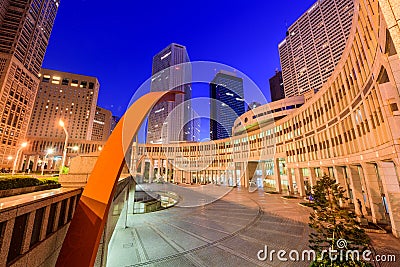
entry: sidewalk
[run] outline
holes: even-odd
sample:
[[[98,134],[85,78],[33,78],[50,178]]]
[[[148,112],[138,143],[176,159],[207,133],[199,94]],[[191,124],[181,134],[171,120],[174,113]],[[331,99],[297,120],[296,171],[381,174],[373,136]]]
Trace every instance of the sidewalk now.
[[[226,188],[209,184],[208,186],[179,188],[182,199],[181,205],[157,212],[132,215],[128,215],[128,228],[117,228],[110,244],[107,262],[108,266],[197,266],[201,267],[210,266],[254,266],[305,267],[309,266],[309,262],[283,262],[275,258],[271,260],[260,260],[257,253],[268,245],[268,250],[301,251],[309,249],[308,238],[310,231],[308,224],[308,218],[312,209],[298,204],[304,200],[298,199],[285,199],[280,195],[269,195],[260,190],[251,193],[243,188]],[[389,234],[370,235],[377,254],[397,256],[397,263],[380,264],[383,267],[397,267],[400,259],[400,241]],[[157,191],[174,189],[164,185],[153,185],[145,189]]]
[[[278,216],[305,223],[308,223],[309,219],[309,215],[312,210],[311,208],[305,207],[298,204],[306,201],[302,199],[283,199],[281,194],[265,194],[265,192],[263,197],[263,192],[260,191],[252,197],[260,203],[263,203],[263,208],[265,212],[269,212]],[[391,233],[383,234],[372,233],[368,233],[371,239],[371,243],[373,247],[378,255],[395,255],[399,266],[400,266],[400,239],[394,237]],[[392,263],[381,263],[381,266],[393,266]]]

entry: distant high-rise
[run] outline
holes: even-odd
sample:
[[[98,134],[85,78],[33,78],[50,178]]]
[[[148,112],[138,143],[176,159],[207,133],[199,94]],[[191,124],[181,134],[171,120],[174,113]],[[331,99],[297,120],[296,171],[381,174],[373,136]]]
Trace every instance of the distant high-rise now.
[[[97,106],[93,123],[93,127],[92,131],[91,140],[96,141],[107,141],[107,140],[111,133],[111,129],[112,115],[111,111],[105,109]]]
[[[270,89],[271,97],[271,101],[277,101],[282,99],[285,98],[284,87],[282,75],[282,72],[280,71],[276,71],[275,75],[271,78],[269,80]]]
[[[200,118],[192,118],[187,124],[186,122],[185,128],[189,129],[189,128],[194,130],[191,131],[193,135],[185,141],[192,142],[196,142],[200,141],[200,139],[201,123]]]
[[[116,116],[113,115],[111,119],[111,132],[114,130],[118,123],[120,119],[120,117]]]
[[[249,111],[258,107],[262,106],[262,104],[258,102],[254,101],[252,102],[249,104],[248,103],[247,111]]]
[[[289,97],[301,94],[307,91],[312,90],[316,91],[320,89],[323,83],[327,81],[341,57],[343,51],[350,31],[352,21],[354,5],[353,0],[335,0],[325,1],[319,0],[293,24],[289,28],[287,32],[286,37],[279,45],[279,51],[284,85],[285,97]]]
[[[29,127],[28,135],[32,140],[36,137],[45,138],[64,138],[65,134],[63,130],[59,125],[59,120],[62,119],[65,123],[70,139],[83,140],[92,140],[92,135],[96,113],[96,107],[100,85],[97,78],[93,77],[45,69],[42,69],[40,76],[41,78],[39,89],[36,97]]]
[[[23,1],[11,0],[0,0],[0,112],[1,116],[0,123],[0,167],[10,166],[10,162],[7,158],[11,156],[15,157],[16,149],[25,139],[32,110],[39,83],[38,77],[55,19],[59,4],[59,0],[50,1],[46,0],[27,0]]]
[[[191,117],[191,76],[191,69],[189,64],[178,65],[189,62],[189,57],[185,47],[181,45],[173,43],[164,49],[153,57],[151,92],[172,90],[184,92],[184,94],[175,95],[175,102],[164,102],[156,105],[149,114],[147,132],[147,143],[168,143],[172,141],[192,141],[194,130],[190,123]]]
[[[210,107],[210,139],[214,140],[226,138],[231,136],[234,122],[238,116],[242,115],[245,111],[245,106],[243,86],[243,79],[238,77],[233,73],[225,71],[219,71],[210,84],[210,96],[211,100]]]

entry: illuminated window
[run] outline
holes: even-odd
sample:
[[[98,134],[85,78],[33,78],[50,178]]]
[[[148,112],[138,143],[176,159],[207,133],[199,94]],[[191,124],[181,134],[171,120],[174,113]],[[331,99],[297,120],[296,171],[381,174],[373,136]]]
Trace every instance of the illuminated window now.
[[[63,78],[62,81],[62,85],[69,85],[69,79],[67,78]]]
[[[48,75],[44,75],[42,79],[43,82],[47,82],[47,84],[50,80],[50,76]]]
[[[72,80],[71,85],[71,86],[76,87],[78,87],[78,82],[79,84],[78,80]]]
[[[171,53],[171,51],[161,57],[161,61],[162,60],[168,57]]]

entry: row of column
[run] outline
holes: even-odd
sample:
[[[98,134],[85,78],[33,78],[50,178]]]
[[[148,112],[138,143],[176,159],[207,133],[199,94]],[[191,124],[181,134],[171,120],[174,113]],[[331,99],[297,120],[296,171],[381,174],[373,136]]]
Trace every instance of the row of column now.
[[[61,157],[59,161],[59,162],[52,157],[47,157],[49,158],[44,159],[44,156],[34,155],[35,156],[27,155],[23,155],[19,157],[16,167],[17,172],[21,171],[25,171],[29,169],[32,172],[36,172],[41,170],[41,167],[40,162],[46,164],[46,169],[44,170],[58,170],[59,166],[61,163]],[[71,157],[67,157],[66,162],[68,167],[68,163]]]
[[[278,159],[274,159],[273,164],[273,174],[271,178],[275,181],[275,191],[282,194],[282,181],[287,180],[287,191],[291,194],[297,193],[302,197],[306,196],[305,180],[307,180],[311,187],[315,186],[318,178],[325,174],[335,178],[338,183],[345,189],[345,196],[350,199],[347,203],[343,203],[343,205],[354,205],[355,213],[362,218],[370,219],[375,223],[391,223],[395,235],[400,237],[400,185],[398,173],[400,164],[393,161],[382,161],[375,163],[363,163],[356,165],[337,166],[327,167],[308,167],[309,173],[305,178],[303,171],[304,168],[286,168],[286,177],[282,177]],[[211,183],[232,186],[248,187],[256,171],[259,166],[259,162],[239,162],[235,163],[233,168],[226,170],[214,170],[210,169],[199,171],[187,171],[175,169],[172,164],[164,159],[158,159],[158,175],[162,175],[165,181],[181,183]],[[150,159],[149,178],[149,182],[153,182],[154,174],[154,159]],[[265,164],[261,164],[262,174],[263,179],[267,178]],[[141,170],[141,174],[144,174],[145,164],[142,164]]]
[[[303,168],[294,168],[294,174],[299,196],[305,196],[305,187],[304,182],[306,178],[313,187],[318,179],[323,174],[327,174],[335,178],[337,183],[345,190],[345,195],[349,200],[342,204],[346,206],[354,206],[355,213],[363,222],[369,220],[379,224],[391,224],[393,233],[396,237],[400,237],[400,179],[398,173],[400,173],[400,165],[393,161],[382,161],[374,163],[362,163],[355,165],[338,166],[314,168],[309,168],[309,177],[304,177],[303,172]],[[287,176],[290,193],[293,193],[293,177],[292,170],[288,168]],[[275,172],[274,176],[279,176],[279,172]],[[276,187],[282,187],[278,182]],[[317,176],[317,169],[320,169]],[[277,188],[277,191],[282,190]]]
[[[148,170],[148,182],[150,183],[154,182],[154,178],[163,177],[164,181],[180,183],[210,183],[234,186],[248,187],[258,167],[258,162],[248,162],[244,163],[242,162],[234,163],[234,167],[229,169],[216,170],[214,169],[209,169],[198,171],[188,171],[174,168],[172,163],[164,159],[150,159],[147,160]],[[140,164],[140,173],[137,180],[140,183],[144,181],[146,166],[145,159]],[[275,175],[276,179],[276,184],[281,184],[281,178],[278,171],[275,172],[279,175]],[[277,191],[281,193],[281,186],[277,187]],[[279,170],[278,164],[275,164],[277,170]],[[155,176],[155,170],[156,166],[158,170]]]

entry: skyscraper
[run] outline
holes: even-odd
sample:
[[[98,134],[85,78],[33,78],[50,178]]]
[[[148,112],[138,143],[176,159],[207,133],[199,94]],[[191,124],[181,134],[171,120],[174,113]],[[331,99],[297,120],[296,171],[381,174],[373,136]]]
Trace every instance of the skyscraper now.
[[[275,74],[272,78],[269,79],[270,91],[271,97],[271,101],[277,101],[282,99],[285,98],[284,87],[282,75],[282,72],[277,70]]]
[[[118,123],[120,119],[120,117],[113,115],[111,119],[111,132],[114,130]]]
[[[210,107],[210,139],[214,140],[226,138],[231,136],[234,122],[238,116],[242,115],[245,111],[245,105],[243,87],[243,79],[238,77],[233,73],[221,70],[216,75],[210,84],[210,96],[211,100]]]
[[[249,111],[261,106],[262,106],[262,104],[256,101],[251,102],[249,105],[248,103],[247,110],[248,111]]]
[[[9,166],[8,156],[15,156],[17,147],[25,139],[32,110],[39,83],[38,77],[55,19],[59,4],[59,0],[50,1],[46,0],[28,0],[24,1],[10,0],[0,0],[0,112],[1,116],[0,125],[0,167]]]
[[[61,118],[65,123],[70,139],[89,140],[93,140],[92,137],[93,126],[96,114],[96,107],[100,85],[97,78],[93,77],[51,70],[46,69],[42,69],[40,76],[41,78],[39,89],[36,97],[29,127],[28,136],[31,140],[37,137],[44,138],[64,138],[65,134],[59,124]]]
[[[341,57],[343,51],[350,31],[352,21],[354,5],[353,0],[335,0],[325,1],[319,0],[293,24],[289,28],[287,32],[286,37],[279,45],[279,51],[284,85],[285,97],[290,97],[311,90],[319,90],[323,84],[327,81]]]
[[[171,90],[180,91],[184,93],[175,96],[175,102],[164,102],[156,105],[149,114],[147,130],[147,143],[168,143],[172,141],[191,141],[193,138],[193,124],[188,123],[191,119],[191,87],[190,83],[191,79],[191,69],[189,64],[179,65],[190,61],[185,47],[181,45],[173,43],[168,46],[153,57],[151,91],[164,91]]]
[[[112,115],[111,111],[105,109],[97,106],[95,115],[93,123],[93,127],[92,131],[91,140],[96,141],[107,141],[108,137],[110,136],[111,132]]]
[[[193,135],[186,137],[188,138],[184,141],[196,142],[200,141],[201,124],[201,120],[198,114],[192,108],[191,114],[190,112],[191,118],[190,116],[190,121],[185,124],[184,129],[190,129],[189,132]],[[192,103],[191,103],[191,104],[195,105]]]

